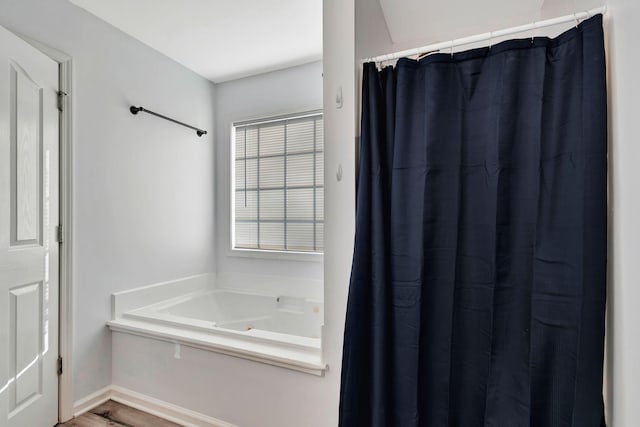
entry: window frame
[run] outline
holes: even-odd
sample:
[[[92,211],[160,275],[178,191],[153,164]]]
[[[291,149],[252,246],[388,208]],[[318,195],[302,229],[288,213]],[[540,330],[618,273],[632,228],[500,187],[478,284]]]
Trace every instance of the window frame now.
[[[236,182],[235,169],[235,149],[236,127],[250,124],[254,125],[291,119],[321,115],[324,121],[324,112],[322,108],[306,108],[306,109],[290,111],[278,114],[266,115],[235,120],[231,120],[228,128],[229,132],[228,136],[229,148],[228,158],[229,164],[229,185],[227,186],[229,207],[229,214],[227,224],[229,232],[227,234],[228,239],[227,250],[227,256],[261,259],[267,259],[293,261],[323,262],[324,256],[324,248],[322,252],[291,251],[262,249],[240,248],[234,247],[235,231],[235,186]],[[323,191],[325,190],[323,181]]]

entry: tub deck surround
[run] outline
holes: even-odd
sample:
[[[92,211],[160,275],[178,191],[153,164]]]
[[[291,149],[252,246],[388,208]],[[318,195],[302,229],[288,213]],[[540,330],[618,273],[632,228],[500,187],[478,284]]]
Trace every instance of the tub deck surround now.
[[[112,320],[121,317],[124,312],[126,312],[188,294],[214,289],[216,274],[210,273],[208,274],[196,275],[175,280],[163,282],[116,293],[111,295]]]
[[[216,286],[215,275],[207,274],[149,286],[112,295],[112,319],[106,323],[112,330],[161,340],[252,360],[316,375],[323,375],[326,366],[323,362],[321,342],[324,308],[321,300],[273,293],[273,288],[268,292],[261,292],[255,289],[240,289]],[[179,358],[179,348],[175,355]],[[255,281],[261,280],[257,275]]]

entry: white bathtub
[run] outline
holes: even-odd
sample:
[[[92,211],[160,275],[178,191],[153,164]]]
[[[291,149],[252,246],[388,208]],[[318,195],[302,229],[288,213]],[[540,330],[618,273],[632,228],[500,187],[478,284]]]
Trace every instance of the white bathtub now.
[[[321,300],[253,291],[215,288],[210,277],[198,276],[177,281],[164,283],[113,295],[113,318],[107,325],[114,331],[136,334],[249,359],[319,375],[323,373],[321,340],[324,308]]]

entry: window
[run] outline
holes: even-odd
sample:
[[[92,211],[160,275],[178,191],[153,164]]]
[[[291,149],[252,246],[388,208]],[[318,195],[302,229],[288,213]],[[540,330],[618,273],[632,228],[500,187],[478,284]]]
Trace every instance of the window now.
[[[232,249],[319,253],[323,251],[324,211],[324,185],[323,116],[321,111],[233,124],[232,140],[233,152]]]

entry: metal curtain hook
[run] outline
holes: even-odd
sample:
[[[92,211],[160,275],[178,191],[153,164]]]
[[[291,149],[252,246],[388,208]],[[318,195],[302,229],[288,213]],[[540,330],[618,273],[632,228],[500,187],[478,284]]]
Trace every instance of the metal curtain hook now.
[[[531,44],[534,44],[535,33],[536,27],[536,21],[532,22],[531,40]]]
[[[573,15],[576,22],[576,29],[579,25],[579,20],[577,16],[577,13],[574,13]]]
[[[452,59],[454,55],[453,54],[454,41],[452,40],[451,39],[450,52],[451,57]]]
[[[493,33],[494,32],[490,31],[489,49],[491,49],[493,40]]]

